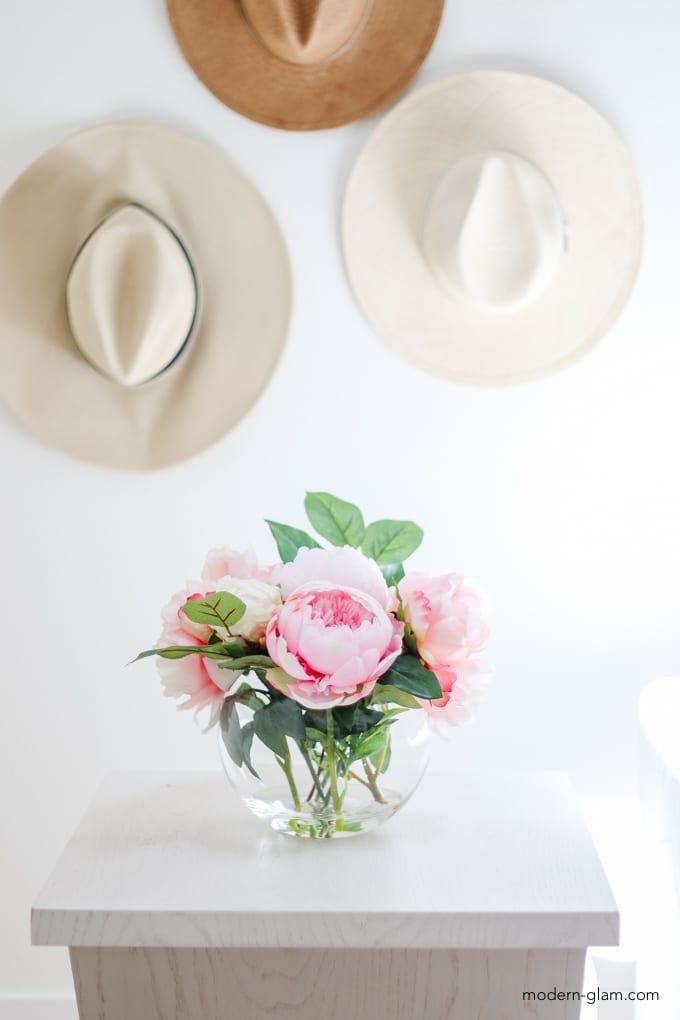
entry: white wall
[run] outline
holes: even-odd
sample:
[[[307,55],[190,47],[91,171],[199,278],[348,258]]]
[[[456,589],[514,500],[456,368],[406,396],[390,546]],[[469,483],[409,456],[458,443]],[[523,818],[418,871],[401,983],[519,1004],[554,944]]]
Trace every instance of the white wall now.
[[[216,543],[254,544],[264,558],[274,555],[262,516],[301,524],[304,489],[323,488],[359,502],[370,516],[412,516],[427,529],[418,567],[466,571],[483,582],[495,602],[494,660],[498,680],[479,721],[439,749],[436,764],[568,769],[581,790],[594,796],[629,789],[635,779],[637,691],[647,678],[679,669],[680,550],[678,273],[680,242],[678,95],[680,8],[671,0],[448,0],[442,29],[420,82],[461,68],[497,67],[542,73],[581,93],[613,120],[633,150],[643,182],[648,244],[638,288],[622,319],[596,351],[580,364],[548,381],[492,392],[449,386],[400,363],[363,323],[344,278],[338,238],[338,210],[348,170],[376,120],[327,133],[292,135],[250,123],[222,107],[195,79],[174,45],[161,0],[27,0],[3,6],[0,36],[0,189],[47,147],[72,130],[110,118],[147,118],[190,130],[220,145],[253,177],[274,206],[290,242],[296,280],[296,313],[287,350],[269,390],[247,419],[216,447],[171,471],[138,475],[99,470],[41,447],[0,409],[3,689],[0,714],[2,853],[0,879],[0,995],[67,993],[70,985],[65,952],[29,949],[28,912],[35,893],[104,772],[116,768],[215,768],[216,746],[160,697],[152,665],[123,668],[133,654],[156,638],[158,607]]]

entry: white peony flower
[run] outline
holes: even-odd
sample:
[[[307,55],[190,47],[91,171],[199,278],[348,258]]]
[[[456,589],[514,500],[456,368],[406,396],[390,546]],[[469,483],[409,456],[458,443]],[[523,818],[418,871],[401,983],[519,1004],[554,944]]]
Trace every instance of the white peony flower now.
[[[236,578],[231,576],[225,576],[213,582],[217,591],[229,592],[239,598],[246,606],[245,614],[241,619],[229,628],[230,634],[222,627],[214,627],[215,632],[224,640],[228,640],[230,636],[239,637],[251,642],[264,643],[267,627],[271,618],[277,609],[281,607],[281,592],[277,586],[261,580]]]

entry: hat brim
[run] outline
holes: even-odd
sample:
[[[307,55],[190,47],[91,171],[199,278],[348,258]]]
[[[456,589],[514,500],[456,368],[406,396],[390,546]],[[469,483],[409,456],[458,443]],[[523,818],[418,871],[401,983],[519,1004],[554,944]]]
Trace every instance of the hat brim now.
[[[543,79],[507,72],[476,72],[454,76],[413,93],[388,114],[371,137],[354,168],[347,187],[343,212],[343,239],[347,271],[358,302],[377,334],[404,358],[435,375],[454,381],[479,385],[501,385],[535,378],[561,369],[591,349],[612,325],[628,298],[639,269],[643,231],[641,202],[636,172],[625,146],[607,121],[576,95]],[[427,208],[435,186],[455,162],[468,153],[502,149],[527,159],[545,174],[558,194],[566,219],[568,249],[553,280],[541,297],[524,309],[503,315],[486,313],[448,295],[433,278],[423,255],[422,239]]]
[[[244,116],[268,125],[291,130],[310,130],[334,127],[368,116],[397,97],[414,77],[430,50],[440,22],[444,0],[374,0],[359,31],[337,55],[321,63],[305,65],[285,61],[270,52],[253,31],[238,0],[166,0],[171,24],[181,50],[196,74],[218,99]]]
[[[224,155],[210,145],[166,128],[137,123],[114,123],[83,131],[63,141],[37,160],[19,177],[0,202],[0,306],[3,320],[0,338],[0,394],[23,424],[44,442],[87,460],[120,468],[163,467],[191,456],[222,437],[249,410],[267,384],[285,341],[291,313],[292,287],[288,253],[280,229],[260,193]],[[140,387],[128,388],[110,381],[80,355],[67,321],[65,287],[72,259],[88,233],[120,204],[138,202],[163,219],[183,241],[197,274],[200,306],[196,326],[185,351],[165,373]]]

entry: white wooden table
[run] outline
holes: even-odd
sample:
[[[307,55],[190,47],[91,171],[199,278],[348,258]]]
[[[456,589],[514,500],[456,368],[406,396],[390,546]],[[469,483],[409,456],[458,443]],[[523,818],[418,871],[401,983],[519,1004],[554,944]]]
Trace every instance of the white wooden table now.
[[[118,773],[101,788],[37,900],[32,915],[33,944],[69,946],[81,1020],[439,1020],[571,1020],[579,1015],[578,1000],[523,1000],[523,993],[579,992],[586,946],[617,943],[618,917],[616,905],[567,781],[556,775],[467,774],[428,777],[410,804],[381,830],[348,840],[302,841],[271,833],[242,807],[220,773]]]

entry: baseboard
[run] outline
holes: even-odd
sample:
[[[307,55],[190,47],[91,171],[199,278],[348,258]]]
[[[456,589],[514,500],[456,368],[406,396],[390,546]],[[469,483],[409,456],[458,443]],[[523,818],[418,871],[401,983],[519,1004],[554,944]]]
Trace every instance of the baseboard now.
[[[32,996],[12,997],[0,995],[0,1020],[78,1020],[77,1008],[74,997],[40,996]]]

